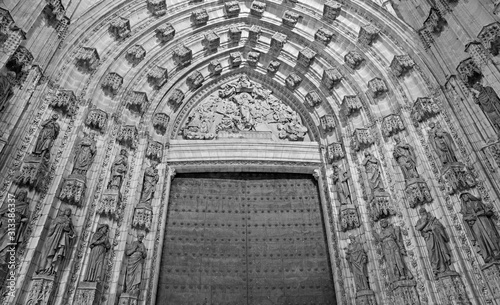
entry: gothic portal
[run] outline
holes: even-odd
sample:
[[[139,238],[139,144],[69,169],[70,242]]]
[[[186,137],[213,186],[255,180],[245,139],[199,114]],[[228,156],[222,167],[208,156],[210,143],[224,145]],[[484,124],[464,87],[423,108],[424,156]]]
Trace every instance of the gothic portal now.
[[[20,305],[245,305],[376,305],[405,304],[420,305],[500,304],[500,139],[500,51],[499,1],[489,0],[65,0],[1,0],[0,9],[0,303]]]

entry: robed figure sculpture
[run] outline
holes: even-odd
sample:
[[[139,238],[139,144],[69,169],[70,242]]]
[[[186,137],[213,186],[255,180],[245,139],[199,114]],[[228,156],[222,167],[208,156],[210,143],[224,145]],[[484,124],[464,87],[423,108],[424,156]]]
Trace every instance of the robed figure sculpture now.
[[[84,281],[91,282],[100,282],[103,271],[106,265],[105,263],[105,259],[107,251],[111,248],[108,235],[109,227],[107,224],[100,224],[96,232],[93,236],[90,245],[91,250],[89,260],[87,271]]]
[[[347,205],[352,204],[350,185],[350,176],[348,172],[347,171],[343,171],[338,167],[334,167],[334,172],[332,176],[333,182],[336,187],[339,199],[341,205]]]
[[[493,211],[485,206],[481,199],[474,196],[469,193],[464,193],[460,195],[460,197],[462,203],[461,212],[469,230],[471,241],[479,248],[479,252],[486,263],[500,259],[500,238],[499,233],[492,219]]]
[[[131,295],[136,296],[140,293],[140,287],[142,280],[143,270],[143,266],[147,253],[147,251],[143,243],[144,235],[140,232],[137,237],[137,241],[133,242],[126,250],[126,254],[128,257],[126,271],[125,292]]]
[[[362,244],[352,235],[349,235],[350,243],[346,251],[346,259],[349,265],[350,270],[353,275],[354,280],[357,293],[358,292],[370,289],[369,284],[369,278],[367,266],[368,260],[367,254]]]
[[[34,156],[35,155],[43,156],[47,157],[49,152],[53,145],[53,143],[57,137],[60,131],[60,127],[57,121],[59,117],[55,113],[51,118],[42,123],[41,127],[42,127],[33,151]]]
[[[139,202],[139,206],[151,207],[152,203],[151,202],[154,197],[154,193],[157,183],[159,179],[158,169],[156,167],[158,163],[155,161],[151,161],[151,166],[146,168],[144,174],[143,183],[140,200]]]
[[[441,166],[445,166],[458,161],[455,154],[456,147],[449,133],[444,130],[439,124],[435,124],[431,122],[429,125],[431,129],[430,129],[428,137],[429,143],[432,148],[434,152],[437,156],[441,164]]]
[[[433,272],[436,277],[440,274],[450,271],[451,259],[451,250],[448,244],[450,239],[444,227],[439,220],[432,215],[423,208],[419,210],[420,217],[415,227],[419,231],[420,231],[425,240],[426,246]]]
[[[76,150],[74,160],[73,173],[85,176],[87,172],[90,168],[94,160],[96,153],[96,143],[94,139],[88,134],[86,134],[79,144]]]
[[[406,143],[402,143],[399,137],[395,135],[394,139],[396,143],[394,148],[393,155],[396,161],[400,167],[402,171],[404,178],[407,183],[412,180],[420,177],[416,167],[417,161],[416,155],[413,149],[413,147]]]
[[[128,153],[126,149],[122,149],[119,154],[116,158],[111,169],[111,177],[108,185],[108,189],[118,190],[119,191],[122,185],[126,175],[128,168]]]

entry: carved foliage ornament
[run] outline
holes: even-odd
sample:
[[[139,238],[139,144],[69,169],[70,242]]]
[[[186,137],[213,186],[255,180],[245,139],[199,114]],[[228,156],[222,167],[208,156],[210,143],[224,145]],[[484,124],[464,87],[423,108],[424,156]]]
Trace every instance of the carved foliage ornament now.
[[[265,2],[257,1],[253,1],[251,7],[251,14],[256,16],[261,18],[266,9],[266,4]]]
[[[121,126],[119,133],[117,137],[117,141],[122,145],[128,147],[132,149],[136,148],[138,144],[138,132],[136,127],[132,125]]]
[[[76,66],[85,71],[89,72],[95,70],[99,64],[100,58],[96,49],[94,48],[82,47],[79,51],[76,57]]]
[[[396,134],[405,129],[405,127],[400,115],[394,114],[392,114],[387,116],[383,119],[382,126],[382,132],[385,137],[389,137],[392,135]]]
[[[108,114],[104,111],[103,110],[94,108],[95,109],[90,109],[85,120],[85,125],[86,125],[91,128],[97,130],[101,132],[104,132],[106,127],[108,116]]]
[[[419,97],[415,102],[412,108],[411,115],[415,125],[428,119],[440,113],[440,109],[434,100],[434,99],[427,97]]]

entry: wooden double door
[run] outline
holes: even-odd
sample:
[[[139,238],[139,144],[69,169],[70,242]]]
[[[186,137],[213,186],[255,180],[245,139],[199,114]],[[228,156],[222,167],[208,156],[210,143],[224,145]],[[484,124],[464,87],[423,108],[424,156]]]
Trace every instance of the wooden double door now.
[[[162,253],[156,304],[187,305],[222,305],[307,304],[316,305],[336,303],[317,183],[310,175],[243,173],[234,174],[218,173],[214,174],[179,174],[172,182],[165,237]]]

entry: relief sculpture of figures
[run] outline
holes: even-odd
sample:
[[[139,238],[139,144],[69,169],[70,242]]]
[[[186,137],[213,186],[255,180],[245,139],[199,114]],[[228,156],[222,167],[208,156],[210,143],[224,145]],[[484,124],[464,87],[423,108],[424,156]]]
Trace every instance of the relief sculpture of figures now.
[[[134,242],[127,248],[126,253],[128,259],[126,271],[125,292],[131,295],[135,296],[139,294],[140,290],[140,286],[142,281],[142,277],[144,260],[147,255],[147,251],[143,243],[144,234],[140,233],[137,236],[137,241]]]
[[[75,161],[73,169],[73,173],[85,176],[87,172],[90,168],[94,160],[96,153],[96,143],[94,139],[88,134],[86,134],[83,139],[79,143],[75,153]]]
[[[59,216],[55,219],[48,232],[45,242],[45,248],[41,255],[41,258],[44,263],[43,267],[38,273],[40,274],[53,275],[58,271],[65,259],[69,254],[73,244],[73,240],[76,235],[71,218],[72,213],[71,209],[66,209],[63,214]]]
[[[435,217],[423,208],[419,210],[420,217],[415,227],[419,231],[420,231],[425,240],[426,246],[434,275],[437,277],[441,274],[450,271],[451,259],[451,250],[448,243],[449,243],[450,239],[443,224]]]
[[[384,186],[379,162],[369,151],[365,151],[365,158],[362,164],[364,166],[367,176],[370,189],[373,193],[382,192],[384,191]]]
[[[127,150],[123,149],[120,151],[120,155],[117,156],[112,166],[111,171],[111,177],[108,185],[108,189],[116,190],[120,190],[126,174],[128,169],[128,154]]]
[[[394,138],[396,144],[394,148],[393,155],[400,167],[403,173],[404,177],[407,182],[413,179],[416,179],[420,177],[416,167],[416,163],[417,159],[413,149],[409,144],[401,143],[400,137],[396,136]]]
[[[353,275],[356,288],[356,291],[359,292],[363,290],[369,290],[369,278],[368,271],[367,267],[368,259],[366,252],[361,242],[357,241],[353,235],[349,235],[350,243],[346,251],[346,258],[348,262],[350,270]]]
[[[461,212],[469,230],[469,235],[475,245],[479,248],[479,252],[486,263],[500,259],[500,237],[498,232],[492,219],[493,211],[485,206],[481,199],[474,196],[469,193],[462,193],[460,197],[462,204]]]
[[[431,129],[430,129],[428,138],[430,146],[432,147],[435,153],[438,157],[442,166],[445,166],[458,161],[455,155],[454,151],[456,148],[452,139],[449,133],[442,128],[439,123],[435,124],[431,122],[429,125]]]
[[[57,121],[59,117],[55,113],[51,118],[42,123],[42,129],[39,134],[33,153],[34,155],[47,156],[46,154],[49,153],[53,145],[53,143],[57,137],[60,131],[60,127]]]
[[[484,87],[479,81],[473,87],[472,91],[476,97],[476,101],[485,114],[491,122],[495,129],[496,127],[497,132],[500,132],[500,100],[497,94],[492,87],[488,86]]]
[[[0,265],[2,265],[9,249],[13,246],[16,247],[22,243],[24,232],[27,226],[29,210],[28,211],[29,205],[27,201],[27,191],[22,191],[17,194],[16,199],[15,207],[11,208],[7,203],[0,210]],[[9,231],[9,227],[14,229]],[[14,218],[12,218],[12,214],[14,214]]]
[[[349,181],[351,177],[347,171],[341,171],[340,167],[335,166],[334,168],[334,172],[332,176],[333,182],[336,187],[341,205],[345,205],[352,204],[351,195],[350,184],[349,186],[350,181]]]
[[[90,245],[91,250],[89,260],[87,271],[84,281],[91,282],[100,282],[103,271],[105,268],[105,259],[107,251],[111,248],[108,236],[109,226],[106,224],[102,224],[97,228],[97,232],[93,236]]]
[[[139,203],[139,206],[151,207],[151,202],[154,197],[154,193],[157,183],[159,179],[158,171],[156,167],[159,162],[151,161],[151,166],[147,167],[144,173],[143,183],[141,195]]]
[[[386,264],[390,282],[395,282],[401,280],[412,279],[413,277],[408,269],[403,257],[407,255],[406,250],[404,247],[400,228],[388,223],[386,219],[380,220],[381,230],[380,234],[374,231],[373,234],[376,241],[381,245],[384,258],[385,258]]]

